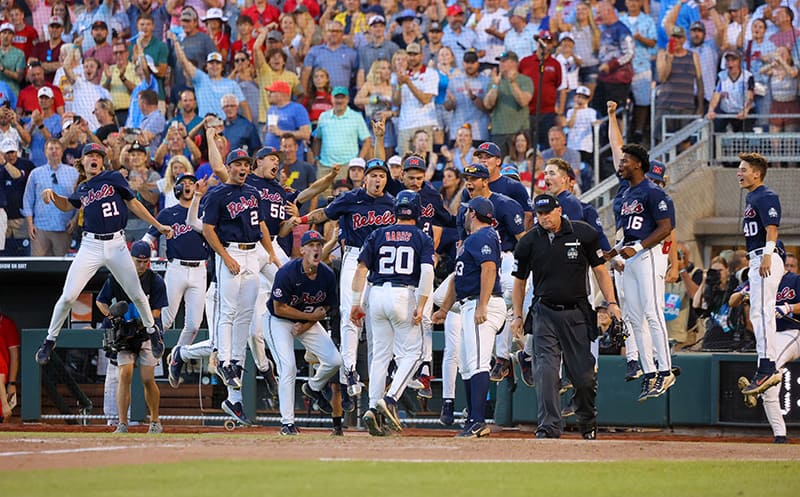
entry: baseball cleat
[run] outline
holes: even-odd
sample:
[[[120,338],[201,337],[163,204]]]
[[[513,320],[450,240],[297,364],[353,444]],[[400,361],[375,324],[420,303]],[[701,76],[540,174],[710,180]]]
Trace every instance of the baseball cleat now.
[[[371,408],[363,415],[362,420],[367,428],[370,435],[379,437],[386,436],[382,428],[381,428],[377,413],[374,408]]]
[[[344,412],[353,412],[355,409],[355,403],[351,397],[347,393],[347,386],[343,384],[340,384],[341,402],[341,406]]]
[[[407,388],[413,389],[414,390],[418,390],[422,388],[423,388],[423,384],[421,382],[418,378],[412,378],[407,384]]]
[[[588,440],[596,440],[597,436],[597,428],[595,424],[591,426],[582,428],[581,431],[583,439]]]
[[[267,359],[268,369],[261,371],[262,376],[265,382],[267,396],[273,400],[277,398],[278,387],[276,378],[274,373],[275,371],[275,366],[271,359]]]
[[[304,383],[301,388],[301,390],[304,395],[315,403],[319,411],[325,414],[332,414],[332,407],[330,403],[323,393],[319,391],[317,391],[310,387],[309,383]]]
[[[440,423],[446,426],[450,426],[454,424],[454,400],[450,399],[443,400],[442,408],[439,420],[440,420]]]
[[[157,326],[153,327],[153,331],[149,332],[150,336],[151,351],[153,355],[156,359],[160,359],[164,353],[164,344],[162,334]]]
[[[570,403],[565,407],[561,410],[561,417],[563,418],[567,418],[575,415],[575,407],[572,401],[570,401]]]
[[[752,394],[743,394],[744,404],[749,408],[753,408],[757,406],[757,396]],[[738,379],[737,385],[741,392],[750,384],[750,380],[743,376]]]
[[[532,358],[525,353],[523,349],[517,352],[515,357],[520,368],[520,376],[524,384],[530,387],[535,387],[535,382],[533,372]]]
[[[357,372],[353,371],[347,372],[347,394],[351,397],[357,397],[361,394],[362,388]]]
[[[463,431],[456,435],[457,438],[479,438],[484,437],[490,435],[491,431],[489,427],[485,422],[481,422],[475,421],[476,422],[467,423]]]
[[[150,434],[159,434],[163,433],[163,426],[158,422],[151,422],[147,433]]]
[[[128,425],[123,423],[118,423],[115,430],[113,433],[116,434],[126,434],[129,432],[128,429]]]
[[[280,431],[280,435],[283,436],[295,436],[299,435],[299,431],[298,430],[295,426],[294,424],[283,424]]]
[[[428,375],[420,375],[419,380],[423,387],[417,390],[417,396],[421,398],[430,399],[433,397],[431,386],[431,381],[432,377]]]
[[[675,382],[675,377],[670,370],[669,374],[663,375],[660,373],[658,373],[654,380],[650,390],[647,394],[648,398],[655,398],[659,397],[665,393]]]
[[[181,382],[182,384],[181,372],[183,365],[183,361],[180,356],[180,346],[175,346],[167,357],[169,385],[173,388],[178,388]]]
[[[775,444],[787,444],[788,442],[788,440],[786,436],[775,436],[773,442]]]
[[[241,402],[233,403],[226,399],[222,404],[221,408],[225,412],[232,417],[238,422],[243,425],[252,426],[254,423],[244,414]]]
[[[510,359],[499,358],[495,358],[495,363],[490,372],[490,381],[495,382],[499,382],[501,381],[510,374]]]
[[[240,389],[242,385],[241,378],[238,373],[236,365],[232,364],[225,364],[217,367],[217,373],[222,379],[225,386],[235,389]]]
[[[330,435],[333,436],[344,436],[343,430],[341,426],[340,426],[332,428],[332,431]]]
[[[45,365],[49,362],[51,354],[55,347],[56,343],[54,340],[48,340],[46,339],[36,352],[35,357],[36,362],[41,366]]]
[[[642,380],[642,388],[640,393],[638,397],[638,402],[643,402],[649,398],[648,394],[649,394],[656,379],[655,377],[651,378],[644,376]]]
[[[387,395],[386,397],[377,401],[377,408],[385,417],[390,427],[394,430],[399,432],[402,431],[402,425],[398,414],[396,401]]]
[[[753,378],[750,382],[748,386],[742,389],[742,393],[749,395],[760,394],[772,387],[781,383],[782,379],[782,371],[776,371],[771,373],[766,373],[756,372]]]
[[[563,378],[561,382],[559,391],[559,395],[561,395],[565,394],[569,390],[574,388],[572,383],[571,380],[567,379],[568,378]]]
[[[628,382],[641,378],[643,372],[637,360],[627,360],[626,370],[625,381]]]

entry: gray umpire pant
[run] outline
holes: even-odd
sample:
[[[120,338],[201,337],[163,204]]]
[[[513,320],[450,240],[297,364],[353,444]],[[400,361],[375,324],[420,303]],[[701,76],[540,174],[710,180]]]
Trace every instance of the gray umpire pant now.
[[[562,430],[560,388],[560,371],[562,354],[567,376],[572,380],[574,388],[573,402],[579,427],[582,432],[587,430],[594,425],[596,417],[595,401],[597,388],[595,368],[595,359],[591,352],[586,319],[582,311],[578,308],[567,310],[554,310],[539,302],[533,306],[534,368],[538,409],[538,431],[543,431],[550,437],[559,437]]]

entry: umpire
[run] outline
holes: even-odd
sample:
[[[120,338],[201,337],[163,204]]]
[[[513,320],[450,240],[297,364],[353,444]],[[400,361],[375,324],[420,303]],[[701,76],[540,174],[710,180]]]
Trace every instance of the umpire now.
[[[512,329],[516,338],[521,336],[524,320],[522,309],[526,280],[531,272],[533,277],[534,299],[531,309],[533,323],[535,379],[538,405],[538,424],[535,438],[560,438],[562,427],[559,388],[562,355],[566,371],[574,386],[574,401],[578,425],[583,438],[591,440],[596,438],[596,393],[595,360],[590,349],[591,341],[597,337],[596,316],[589,303],[587,275],[590,265],[613,316],[620,319],[620,310],[615,301],[612,281],[605,267],[597,230],[583,221],[571,221],[562,215],[562,209],[557,198],[549,194],[536,196],[534,203],[538,224],[519,241],[515,251],[515,266],[512,299],[514,315]]]

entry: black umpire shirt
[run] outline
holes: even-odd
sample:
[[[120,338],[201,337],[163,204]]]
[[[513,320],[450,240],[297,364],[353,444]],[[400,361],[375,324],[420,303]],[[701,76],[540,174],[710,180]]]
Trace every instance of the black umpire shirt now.
[[[589,266],[594,267],[604,264],[603,253],[599,246],[599,237],[595,228],[582,221],[571,221],[562,216],[561,230],[554,234],[537,225],[518,242],[514,253],[515,259],[515,268],[512,274],[515,278],[526,279],[531,272],[533,276],[534,296],[549,304],[572,306],[587,301],[588,291],[587,273]]]

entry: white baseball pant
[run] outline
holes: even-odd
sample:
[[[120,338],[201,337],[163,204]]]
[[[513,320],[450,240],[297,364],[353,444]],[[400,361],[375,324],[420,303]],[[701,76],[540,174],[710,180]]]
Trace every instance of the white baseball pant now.
[[[293,424],[295,418],[294,414],[295,400],[295,385],[297,370],[294,348],[294,342],[295,336],[291,333],[294,322],[274,316],[267,311],[263,317],[264,338],[269,346],[276,363],[278,376],[278,391],[282,424]],[[308,351],[314,354],[319,360],[319,364],[313,377],[309,378],[308,383],[313,390],[322,391],[329,379],[335,376],[342,363],[341,355],[328,334],[321,324],[317,322],[306,331],[296,337]]]
[[[512,273],[514,269],[514,257],[513,252],[506,251],[501,253],[500,283],[504,301],[506,306],[506,321],[502,331],[495,337],[495,357],[510,360],[513,337],[511,330],[511,324],[513,317],[512,299],[511,297],[513,288],[514,280]]]
[[[776,332],[775,310],[777,291],[784,273],[784,263],[777,253],[771,254],[770,275],[764,279],[759,273],[762,256],[751,251],[749,255],[750,307],[750,317],[756,341],[756,351],[759,359],[766,358],[772,361],[776,361],[778,351],[775,344]]]
[[[787,433],[779,396],[782,386],[778,385],[770,388],[761,394],[763,402],[763,407],[768,421],[772,429],[774,436],[786,436]],[[786,331],[776,332],[775,342],[777,352],[776,363],[776,367],[779,371],[785,364],[794,360],[800,358],[800,330],[784,330]],[[787,376],[782,380],[788,383],[792,381],[792,377]],[[787,404],[786,411],[789,411],[793,407]]]
[[[61,330],[62,325],[68,316],[74,303],[89,281],[102,266],[106,266],[113,276],[125,291],[139,311],[143,325],[149,329],[155,325],[147,297],[142,289],[131,255],[126,245],[124,232],[120,231],[114,234],[113,240],[97,240],[89,236],[84,236],[77,254],[71,264],[66,277],[62,294],[54,307],[48,331],[48,340],[56,340]]]
[[[358,256],[361,248],[346,246],[342,260],[339,284],[340,314],[341,318],[340,329],[340,347],[342,359],[342,367],[340,371],[340,383],[347,384],[346,374],[352,370],[355,370],[360,329],[353,324],[349,317],[352,303],[352,291],[351,287],[358,264]],[[366,298],[362,295],[362,301],[367,302]]]
[[[168,306],[162,309],[162,323],[165,330],[171,328],[176,318],[182,299],[185,304],[184,326],[178,340],[177,345],[188,345],[193,342],[202,322],[206,287],[207,277],[207,268],[204,260],[198,267],[193,267],[182,265],[180,260],[174,259],[168,263],[164,279],[168,297]]]
[[[618,304],[621,310],[622,309],[626,308],[624,287],[623,286],[623,271],[613,270],[614,283],[617,291]],[[625,341],[626,357],[626,361],[639,361],[639,355],[635,337],[631,333]],[[623,319],[628,327],[629,330],[632,329],[627,321],[626,317],[623,313]]]
[[[259,243],[256,248],[260,273],[259,280],[259,289],[255,305],[255,313],[251,322],[249,333],[248,343],[256,365],[260,372],[267,371],[269,367],[265,349],[263,327],[266,304],[270,295],[276,274],[279,268],[269,261],[269,254]],[[275,239],[270,242],[275,253],[282,265],[290,260]]]
[[[444,333],[445,340],[442,363],[442,377],[443,399],[455,399],[457,373],[459,368],[459,356],[462,328],[460,310],[458,303],[456,302],[447,314],[444,324]],[[432,297],[429,301],[433,301],[437,306],[441,306],[444,301],[449,287],[454,277],[454,273],[451,273],[435,290]]]
[[[474,375],[483,372],[490,372],[491,366],[492,350],[496,334],[500,329],[506,319],[506,305],[502,297],[490,297],[487,307],[487,321],[479,325],[475,324],[474,318],[477,300],[472,299],[461,304],[462,330],[462,335],[459,366],[461,367],[461,375],[463,379],[468,380]]]
[[[384,393],[397,400],[401,397],[408,383],[415,373],[423,358],[423,334],[421,325],[413,325],[413,313],[416,306],[416,289],[411,287],[393,287],[389,282],[379,286],[373,286],[370,291],[370,303],[368,311],[370,318],[370,331],[372,356],[369,367],[369,405],[372,409],[377,406],[377,402],[384,397]],[[397,365],[389,391],[386,393],[386,381],[389,365],[393,357]]]
[[[219,298],[218,311],[216,318],[216,343],[220,365],[228,364],[232,361],[238,361],[243,367],[250,327],[258,291],[258,259],[255,249],[243,250],[232,244],[227,249],[229,255],[237,261],[240,267],[240,272],[236,276],[230,272],[220,256],[216,255],[217,273],[217,285]]]

